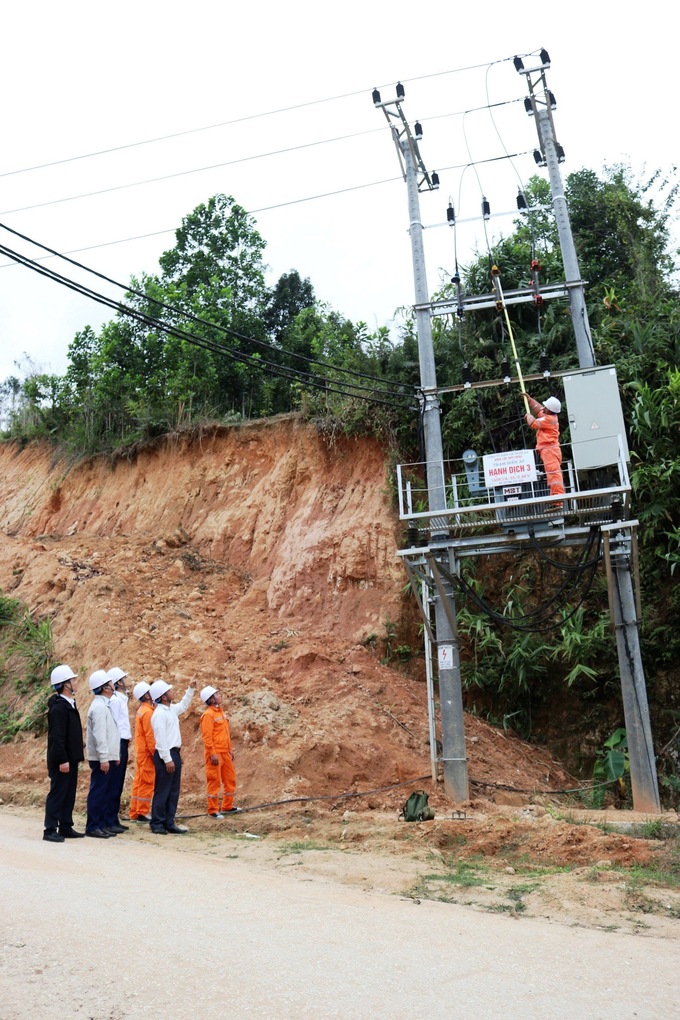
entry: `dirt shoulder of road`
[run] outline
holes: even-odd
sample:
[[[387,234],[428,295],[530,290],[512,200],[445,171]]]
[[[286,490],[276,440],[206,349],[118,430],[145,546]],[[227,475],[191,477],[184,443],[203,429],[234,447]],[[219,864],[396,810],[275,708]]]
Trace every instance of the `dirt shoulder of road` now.
[[[185,820],[191,831],[181,836],[156,836],[140,823],[130,823],[130,829],[117,842],[171,846],[187,854],[243,860],[263,872],[286,872],[298,881],[323,883],[409,898],[416,904],[424,900],[456,903],[477,910],[508,914],[514,918],[543,918],[549,923],[680,939],[680,828],[675,821],[638,823],[622,822],[624,832],[612,831],[612,823],[584,824],[531,805],[529,810],[468,807],[465,818],[440,817],[431,822],[406,824],[388,812],[289,808],[240,814],[220,821],[203,817]],[[42,821],[40,809],[5,804],[0,813],[34,819],[38,839]],[[54,852],[68,852],[68,843]]]

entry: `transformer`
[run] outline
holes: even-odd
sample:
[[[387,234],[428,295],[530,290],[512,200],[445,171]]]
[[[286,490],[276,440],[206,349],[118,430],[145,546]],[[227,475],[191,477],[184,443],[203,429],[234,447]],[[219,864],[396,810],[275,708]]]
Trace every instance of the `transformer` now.
[[[573,464],[576,471],[582,471],[604,468],[618,463],[622,452],[626,464],[630,459],[616,372],[614,366],[603,366],[571,373],[563,377],[564,390],[570,428]]]

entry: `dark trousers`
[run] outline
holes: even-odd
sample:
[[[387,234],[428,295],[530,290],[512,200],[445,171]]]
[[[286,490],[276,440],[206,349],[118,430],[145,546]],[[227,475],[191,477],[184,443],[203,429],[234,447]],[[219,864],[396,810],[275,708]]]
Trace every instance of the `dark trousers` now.
[[[111,813],[110,820],[106,825],[115,825],[120,824],[119,819],[120,803],[124,785],[128,760],[129,740],[121,738],[120,743],[120,762],[118,767],[114,769],[114,776],[111,781]]]
[[[54,832],[57,828],[66,829],[73,827],[73,809],[75,801],[78,773],[78,762],[69,762],[69,772],[65,773],[60,772],[58,767],[48,769],[48,774],[51,782],[50,789],[46,799],[44,829],[48,832]]]
[[[180,790],[182,764],[179,749],[174,747],[170,752],[175,768],[174,773],[168,773],[164,762],[157,751],[154,752],[155,777],[155,785],[151,811],[152,817],[150,828],[167,828],[173,826],[177,808]]]
[[[112,812],[111,787],[115,772],[115,762],[109,762],[109,768],[106,773],[102,771],[99,761],[89,761],[91,772],[90,787],[87,799],[87,817],[86,832],[102,829],[109,825]]]

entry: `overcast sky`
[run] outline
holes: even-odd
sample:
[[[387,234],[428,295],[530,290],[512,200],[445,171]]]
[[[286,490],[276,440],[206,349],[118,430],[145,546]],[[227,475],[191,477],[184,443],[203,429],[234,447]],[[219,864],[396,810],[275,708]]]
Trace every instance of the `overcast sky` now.
[[[534,5],[377,2],[350,0],[335,5],[296,0],[245,5],[226,2],[64,3],[6,5],[3,20],[3,142],[0,169],[0,221],[63,252],[177,227],[182,217],[215,192],[230,194],[249,211],[398,176],[396,152],[369,93],[378,84],[388,99],[398,78],[406,82],[406,114],[423,122],[422,154],[429,170],[441,170],[441,191],[422,196],[423,222],[441,223],[451,194],[460,219],[480,213],[480,183],[495,213],[514,209],[518,177],[507,161],[465,171],[440,169],[469,161],[459,112],[486,104],[500,102],[524,97],[524,81],[509,63],[486,64],[545,46],[552,59],[548,82],[557,99],[556,130],[567,156],[564,172],[630,159],[636,169],[668,168],[678,159],[673,63],[664,52],[678,31],[678,4],[659,0],[628,18],[622,5],[604,2]],[[292,268],[311,278],[318,296],[349,317],[373,327],[390,323],[397,307],[413,302],[405,187],[401,180],[257,213],[271,281]],[[1,379],[13,372],[24,351],[45,370],[64,371],[69,341],[87,323],[96,328],[110,316],[106,310],[22,267],[0,268]],[[75,257],[116,279],[156,269],[158,255],[173,244],[172,232],[83,252]],[[358,95],[29,172],[12,171],[355,91]],[[535,148],[535,128],[520,101],[495,112],[502,139],[511,153]],[[34,209],[21,208],[359,132],[361,136]],[[475,161],[501,155],[504,151],[486,110],[465,116],[468,145]],[[425,233],[430,288],[454,263],[451,231],[442,227]],[[460,261],[482,242],[478,223],[459,228]],[[522,179],[536,171],[532,156],[515,160]],[[37,252],[0,231],[2,242],[36,256]],[[494,236],[512,227],[510,218],[491,220]],[[406,81],[480,63],[479,69]]]

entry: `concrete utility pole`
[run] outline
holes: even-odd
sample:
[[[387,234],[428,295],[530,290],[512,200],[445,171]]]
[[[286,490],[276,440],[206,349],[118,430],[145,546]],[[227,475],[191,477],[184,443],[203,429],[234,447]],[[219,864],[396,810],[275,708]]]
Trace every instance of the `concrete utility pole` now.
[[[584,285],[581,281],[580,270],[569,217],[568,207],[561,175],[551,119],[547,109],[537,109],[537,128],[547,166],[549,176],[553,208],[555,214],[565,274],[565,280],[569,286],[570,312],[574,329],[580,367],[591,367],[595,365],[595,358],[587,315]]]
[[[403,157],[407,188],[416,306],[416,318],[421,384],[423,395],[423,423],[429,506],[429,511],[446,510],[440,414],[424,253],[417,170],[410,132],[402,133],[399,143]],[[468,800],[469,794],[459,650],[456,628],[451,626],[440,592],[437,593],[435,605],[441,727],[442,734],[444,787],[446,794],[457,802]],[[446,592],[452,619],[455,624],[455,604],[452,589],[447,585]],[[447,665],[441,665],[443,656]]]
[[[641,655],[638,625],[630,566],[630,542],[623,531],[612,533],[612,582],[614,590],[611,594],[614,608],[616,636],[629,755],[634,810],[647,812],[660,812],[660,801],[644,672]],[[590,332],[583,285],[580,281],[580,273],[560,168],[551,118],[547,108],[540,108],[534,103],[539,139],[547,166],[566,280],[578,284],[569,288],[570,310],[575,334],[580,368],[595,367],[595,358]],[[616,553],[615,535],[619,540]]]

